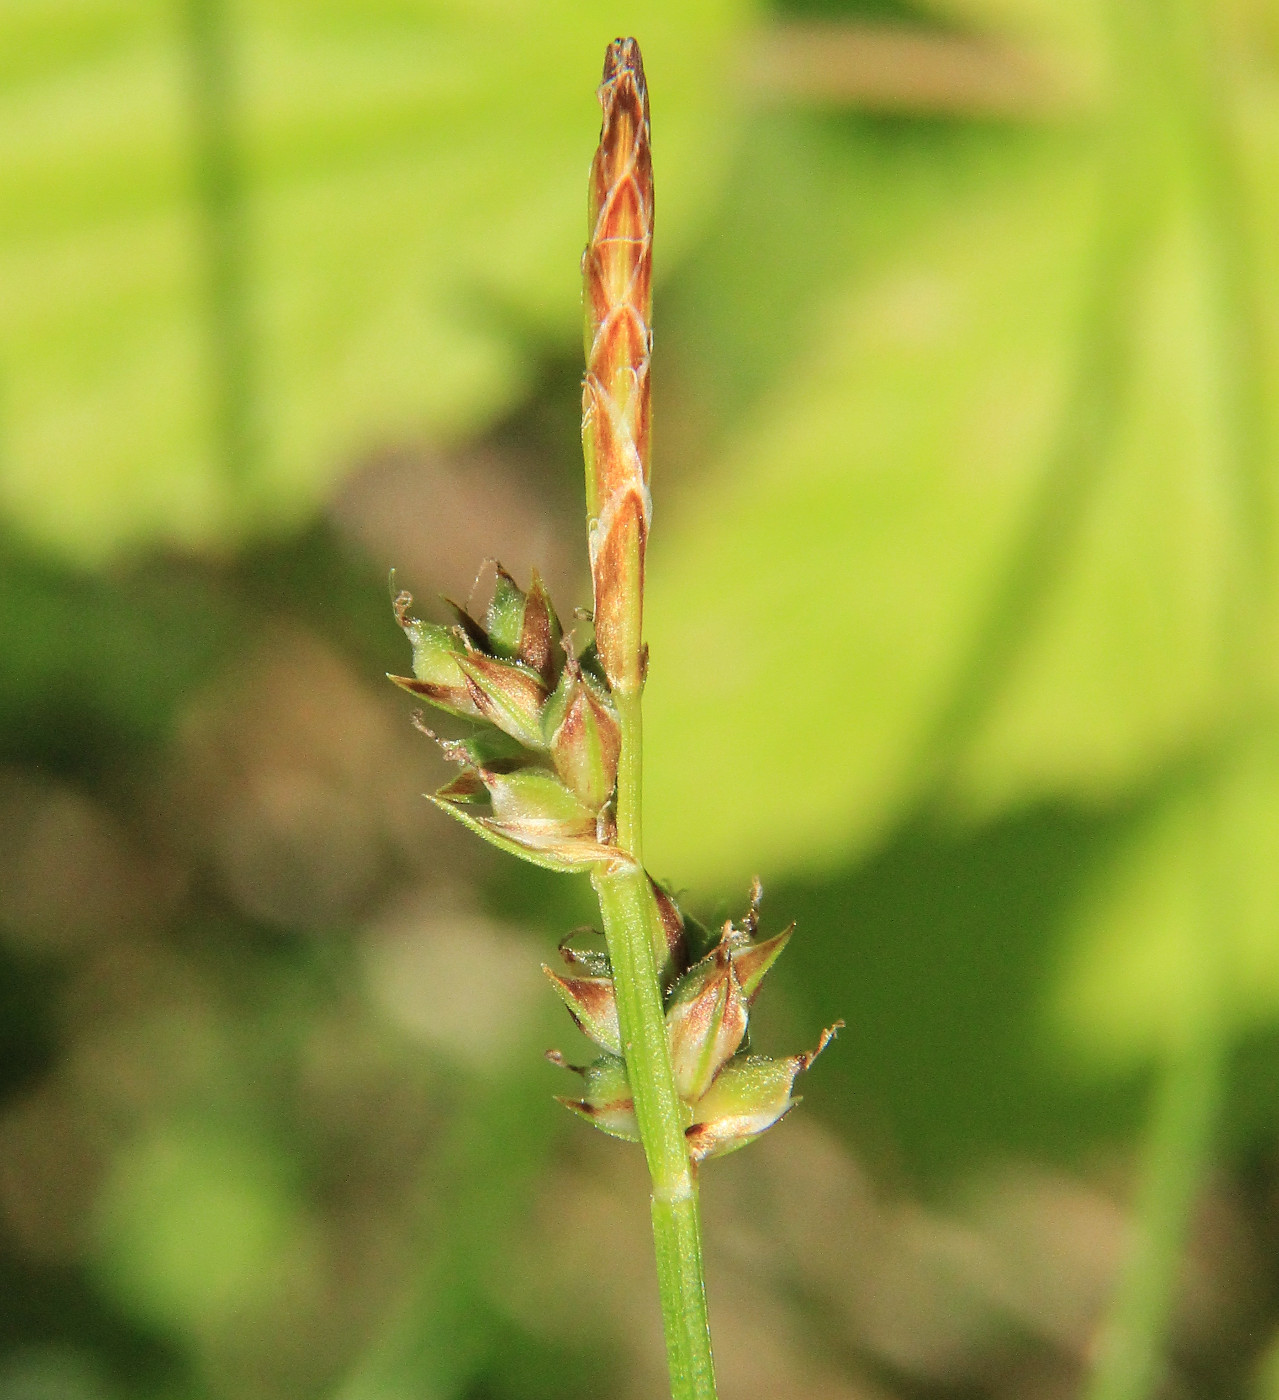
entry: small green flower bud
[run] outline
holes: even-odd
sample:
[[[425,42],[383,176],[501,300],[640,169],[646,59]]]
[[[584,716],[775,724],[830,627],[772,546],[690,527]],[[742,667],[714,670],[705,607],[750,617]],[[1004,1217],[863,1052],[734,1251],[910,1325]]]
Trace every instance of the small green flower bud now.
[[[695,1101],[707,1092],[716,1075],[739,1049],[747,1029],[747,1006],[726,940],[708,957],[691,969],[674,987],[666,1013],[666,1025],[677,1089],[685,1101]]]
[[[559,1102],[608,1134],[630,1141],[639,1141],[638,1125],[635,1116],[633,1099],[623,1060],[617,1056],[607,1055],[578,1071],[585,1080],[583,1096],[579,1099],[557,1096]]]
[[[535,569],[527,595],[522,591],[508,572],[498,564],[494,591],[486,616],[487,645],[480,648],[494,657],[518,661],[540,676],[548,687],[553,685],[563,659],[560,625],[543,584]]]
[[[542,767],[523,767],[504,772],[493,769],[480,770],[480,775],[492,801],[494,820],[507,825],[522,825],[532,830],[552,827],[565,834],[596,833],[595,818],[554,774]]]
[[[389,674],[389,679],[402,688],[449,712],[474,718],[480,714],[459,663],[464,647],[460,638],[450,629],[418,619],[411,614],[412,595],[401,590],[394,598],[396,619],[410,641],[413,651],[413,678]]]
[[[597,811],[607,802],[614,789],[621,742],[619,725],[611,705],[582,674],[575,664],[570,663],[554,699],[562,702],[562,714],[549,738],[550,753],[558,773],[588,808]]]
[[[543,749],[541,714],[547,698],[547,690],[538,676],[518,664],[495,660],[475,652],[457,658],[457,664],[468,685],[471,700],[479,714],[528,748]]]
[[[484,769],[503,763],[517,763],[528,758],[527,752],[519,742],[501,730],[486,727],[461,740],[441,742],[441,748],[445,756]]]
[[[508,573],[498,564],[495,588],[486,614],[485,625],[489,645],[488,649],[494,656],[509,659],[517,658],[519,651],[525,605],[525,595]]]
[[[420,679],[440,684],[456,684],[460,679],[456,658],[464,651],[460,641],[450,629],[434,623],[416,621],[406,631],[412,643],[414,656],[413,663],[414,674]]]
[[[433,796],[436,805],[496,846],[546,868],[566,872],[579,871],[602,862],[614,866],[626,865],[631,859],[611,844],[611,834],[549,770],[534,765],[503,771],[488,768],[468,770]],[[492,803],[492,817],[481,816],[466,809],[481,795],[477,780]]]
[[[797,1101],[791,1092],[796,1075],[808,1069],[842,1025],[842,1021],[823,1032],[816,1050],[778,1061],[758,1056],[743,1057],[724,1066],[708,1090],[693,1107],[693,1122],[685,1133],[694,1162],[729,1153],[745,1145],[782,1118]]]
[[[685,1133],[694,1162],[725,1154],[743,1146],[778,1121],[796,1102],[790,1091],[798,1070],[797,1057],[779,1060],[750,1056],[725,1067],[709,1090],[694,1107],[694,1121]]]
[[[410,641],[414,655],[414,673],[418,678],[446,684],[455,682],[458,678],[453,659],[464,650],[462,643],[450,630],[437,624],[421,621],[410,612],[413,602],[412,595],[406,590],[400,590],[393,600],[396,619]]]
[[[622,1050],[615,991],[611,976],[562,977],[543,963],[543,970],[580,1029],[599,1046],[614,1055],[621,1056]]]

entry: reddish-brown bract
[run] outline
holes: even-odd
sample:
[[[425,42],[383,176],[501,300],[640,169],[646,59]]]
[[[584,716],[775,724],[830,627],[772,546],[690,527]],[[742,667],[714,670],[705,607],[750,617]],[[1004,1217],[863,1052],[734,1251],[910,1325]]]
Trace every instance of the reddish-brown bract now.
[[[600,141],[591,169],[589,192],[589,241],[583,260],[587,366],[583,392],[583,435],[597,649],[611,686],[621,692],[637,691],[642,679],[641,640],[644,554],[650,515],[648,487],[653,199],[648,100],[639,46],[633,39],[616,39],[609,47],[598,95],[604,113]]]

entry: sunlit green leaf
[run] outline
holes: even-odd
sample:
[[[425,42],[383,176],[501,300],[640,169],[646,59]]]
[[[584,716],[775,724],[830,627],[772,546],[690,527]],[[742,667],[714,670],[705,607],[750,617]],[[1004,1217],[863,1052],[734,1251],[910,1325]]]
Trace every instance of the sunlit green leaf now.
[[[937,790],[971,815],[1056,797],[1112,800],[1211,737],[1276,687],[1275,439],[1279,278],[1263,212],[1274,204],[1279,87],[1241,75],[1238,103],[1215,108],[1217,79],[1184,15],[1168,41],[1128,24],[1116,53],[1141,56],[1097,121],[1071,141],[1007,142],[994,175],[978,161],[956,180],[956,147],[936,146],[931,208],[917,211],[909,167],[847,193],[811,189],[802,217],[817,228],[805,347],[737,421],[710,474],[688,490],[653,535],[651,612],[651,849],[679,878],[723,880],[754,869],[829,865],[873,839],[914,802]],[[739,270],[737,322],[770,300]],[[848,271],[831,268],[832,227],[845,230]],[[864,230],[877,224],[897,234],[887,252]]]
[[[1064,791],[1111,798],[1212,731],[1242,685],[1241,650],[1274,675],[1261,653],[1273,631],[1256,629],[1256,535],[1270,502],[1248,499],[1248,485],[1239,481],[1230,356],[1200,233],[1180,221],[1162,229],[1136,288],[1131,356],[1110,450],[1101,455],[1080,520],[1061,522],[1072,544],[1011,666],[1007,680],[963,765],[971,797],[985,807]]]
[[[1090,169],[1069,147],[1007,147],[999,164],[976,160],[919,214],[912,182],[895,183],[891,171],[808,212],[851,225],[874,219],[896,234],[887,247],[821,291],[807,345],[781,383],[744,420],[710,473],[678,499],[678,514],[654,526],[649,612],[652,653],[647,734],[649,861],[678,880],[737,881],[753,871],[829,864],[880,830],[917,789],[919,752],[961,665],[1041,472],[1064,399],[1093,199]]]
[[[1055,1008],[1056,1020],[1072,1049],[1092,1066],[1111,1067],[1166,1054],[1207,1033],[1224,1038],[1279,1017],[1279,840],[1279,738],[1270,730],[1230,754],[1220,766],[1196,772],[1153,807],[1100,872],[1073,912],[1071,954],[1063,975]]]
[[[280,1284],[283,1253],[297,1229],[296,1209],[283,1181],[279,1163],[272,1160],[258,1140],[209,1126],[157,1124],[153,1132],[118,1154],[100,1206],[101,1271],[108,1288],[142,1319],[194,1333],[224,1324],[247,1306],[261,1305]]]
[[[307,515],[358,454],[408,438],[449,439],[474,432],[521,393],[537,343],[575,344],[580,330],[578,262],[584,238],[585,176],[599,120],[593,97],[606,41],[628,24],[640,31],[655,93],[655,141],[662,164],[662,264],[671,269],[718,189],[720,158],[736,132],[718,50],[746,18],[748,0],[596,6],[584,0],[402,3],[189,0],[185,6],[101,1],[78,7],[16,5],[0,13],[0,411],[1,510],[39,539],[90,558],[148,539],[202,543]],[[211,285],[210,248],[227,253],[231,272]],[[226,146],[201,152],[198,111]],[[225,73],[213,52],[224,29]],[[218,361],[230,338],[231,369]]]

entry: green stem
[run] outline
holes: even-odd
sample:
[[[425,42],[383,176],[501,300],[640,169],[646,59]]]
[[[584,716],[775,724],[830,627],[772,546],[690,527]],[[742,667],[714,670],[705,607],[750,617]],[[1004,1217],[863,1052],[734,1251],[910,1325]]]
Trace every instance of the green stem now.
[[[1213,1039],[1199,1037],[1168,1061],[1157,1089],[1135,1212],[1133,1248],[1120,1281],[1085,1400],[1144,1400],[1158,1387],[1180,1264],[1196,1194],[1205,1167],[1220,1096],[1221,1060]]]
[[[652,1182],[651,1209],[659,1286],[670,1372],[672,1400],[714,1400],[716,1393],[705,1296],[697,1183],[684,1136],[686,1113],[675,1084],[666,1035],[656,949],[664,946],[651,886],[641,864],[640,797],[642,738],[639,694],[615,693],[622,740],[617,793],[618,844],[637,862],[619,871],[600,866],[592,877],[603,919],[616,992],[623,1047],[641,1138]]]

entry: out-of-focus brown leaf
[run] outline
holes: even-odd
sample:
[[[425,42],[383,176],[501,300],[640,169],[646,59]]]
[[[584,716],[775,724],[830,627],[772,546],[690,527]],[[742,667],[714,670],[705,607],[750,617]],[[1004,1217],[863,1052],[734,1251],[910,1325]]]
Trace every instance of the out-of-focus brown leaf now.
[[[546,994],[538,963],[540,949],[533,939],[456,906],[436,887],[404,900],[380,914],[364,932],[363,951],[368,988],[377,1005],[400,1030],[473,1068],[494,1072],[525,1042]]]
[[[0,1217],[8,1234],[26,1256],[43,1264],[72,1264],[79,1261],[88,1242],[90,1213],[106,1166],[110,1140],[99,1117],[83,1113],[83,1103],[61,1083],[41,1086],[10,1107],[0,1120]]]
[[[347,480],[330,509],[339,530],[360,544],[375,565],[394,569],[421,595],[428,610],[432,590],[465,604],[473,592],[485,560],[497,560],[525,586],[534,568],[542,575],[553,603],[568,618],[572,605],[590,596],[577,511],[569,517],[531,483],[520,463],[493,449],[477,449],[453,455],[405,452],[384,455],[364,465]]]
[[[449,836],[427,820],[422,791],[431,784],[433,756],[392,700],[382,698],[321,641],[300,631],[274,629],[254,642],[235,671],[193,701],[181,724],[174,763],[164,787],[162,809],[185,845],[202,859],[219,887],[241,910],[272,923],[301,928],[347,918],[372,903],[396,868],[410,868],[449,844]]]
[[[131,929],[155,927],[171,916],[183,892],[184,874],[177,862],[161,850],[147,851],[104,806],[70,786],[33,773],[0,769],[0,938],[27,951],[64,954],[88,942],[107,940]]]

